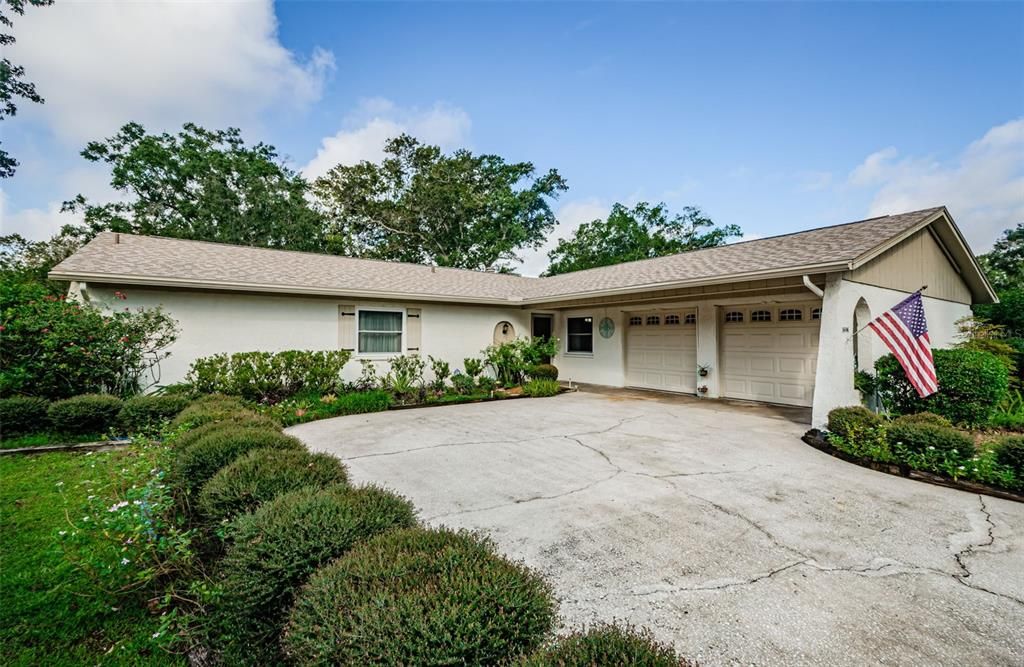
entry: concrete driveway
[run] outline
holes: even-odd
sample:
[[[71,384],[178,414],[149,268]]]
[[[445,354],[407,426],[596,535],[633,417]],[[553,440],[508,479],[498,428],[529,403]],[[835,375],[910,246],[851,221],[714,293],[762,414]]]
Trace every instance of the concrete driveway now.
[[[793,421],[791,412],[634,392],[580,393],[555,397],[382,413],[314,422],[289,429],[315,450],[332,452],[346,461],[356,482],[379,482],[413,499],[426,523],[480,529],[491,535],[504,552],[538,569],[554,584],[566,625],[620,619],[647,626],[689,656],[707,664],[928,665],[1024,665],[1024,505],[900,479],[842,462],[804,445],[799,439],[807,425]]]

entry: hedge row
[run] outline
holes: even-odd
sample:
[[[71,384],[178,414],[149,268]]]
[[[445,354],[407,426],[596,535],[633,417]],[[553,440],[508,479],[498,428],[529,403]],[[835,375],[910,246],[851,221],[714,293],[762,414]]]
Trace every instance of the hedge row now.
[[[3,430],[3,437],[11,437],[35,433],[46,433],[51,432],[63,435],[101,435],[109,433],[154,433],[189,405],[189,398],[179,395],[157,395],[139,396],[123,401],[118,397],[106,394],[87,394],[53,402],[37,397],[16,396],[0,399],[0,426]]]

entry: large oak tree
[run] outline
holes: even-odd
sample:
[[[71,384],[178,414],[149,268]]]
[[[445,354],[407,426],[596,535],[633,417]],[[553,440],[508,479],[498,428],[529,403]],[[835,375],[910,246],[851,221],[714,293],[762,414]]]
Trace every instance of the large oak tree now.
[[[25,70],[23,66],[16,65],[4,56],[0,62],[0,120],[15,116],[17,112],[16,98],[22,98],[35,103],[43,103],[44,99],[37,91],[34,83],[25,80]],[[26,5],[39,7],[51,5],[54,0],[5,0],[0,6],[0,10],[5,10],[18,15],[23,15]],[[19,161],[4,150],[0,148],[0,178],[8,178],[13,176]],[[0,11],[0,25],[7,29],[13,29],[13,22],[10,14]],[[0,34],[0,46],[8,46],[15,43],[15,36],[5,32]]]
[[[557,246],[548,253],[550,264],[544,275],[553,275],[636,260],[647,259],[697,249],[723,245],[731,238],[742,234],[737,224],[718,227],[696,207],[685,207],[681,214],[670,214],[664,204],[652,205],[642,201],[631,209],[617,202],[605,220],[597,219],[581,225],[569,239],[559,239]]]
[[[539,247],[557,222],[548,202],[568,187],[555,169],[538,175],[532,162],[508,163],[498,155],[476,155],[463,149],[446,156],[438,146],[425,145],[405,134],[386,142],[384,159],[380,164],[364,161],[352,166],[339,165],[315,182],[314,191],[327,219],[327,237],[330,250],[339,254],[471,269],[509,270],[520,260],[518,253],[523,249]]]
[[[148,134],[142,124],[128,123],[113,137],[89,143],[81,153],[87,160],[110,164],[112,187],[126,196],[123,200],[94,204],[81,195],[63,205],[65,210],[84,212],[85,223],[92,232],[106,230],[296,250],[323,251],[323,222],[307,201],[308,184],[301,176],[284,165],[273,146],[261,143],[247,147],[238,129],[208,130],[188,122],[178,134]]]

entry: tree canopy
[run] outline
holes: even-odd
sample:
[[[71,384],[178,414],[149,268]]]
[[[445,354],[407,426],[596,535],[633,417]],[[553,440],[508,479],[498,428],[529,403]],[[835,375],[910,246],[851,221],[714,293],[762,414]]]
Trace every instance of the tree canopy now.
[[[559,239],[557,246],[548,253],[550,263],[544,275],[553,275],[625,262],[669,255],[689,250],[719,246],[742,233],[737,224],[718,227],[696,207],[685,207],[681,214],[671,215],[664,203],[653,205],[642,201],[631,209],[617,202],[605,220],[597,219],[581,225],[569,239]]]
[[[327,220],[327,239],[330,251],[347,255],[471,269],[509,270],[519,260],[518,251],[539,247],[557,222],[548,202],[568,187],[555,168],[538,176],[531,162],[509,163],[495,154],[476,155],[463,149],[446,156],[438,146],[425,145],[405,134],[386,142],[384,160],[378,164],[364,161],[352,166],[339,165],[315,182],[313,189]]]
[[[322,220],[305,199],[309,186],[301,176],[284,165],[273,146],[261,143],[247,147],[238,129],[208,130],[188,122],[178,134],[148,134],[142,124],[128,123],[114,137],[89,143],[81,154],[86,160],[110,164],[112,187],[126,196],[125,200],[94,204],[81,195],[63,205],[65,210],[84,212],[85,223],[92,232],[106,230],[263,247],[323,251]]]
[[[1000,303],[978,305],[974,307],[975,314],[995,324],[1003,326],[1008,336],[1024,340],[1024,224],[1019,222],[1015,228],[1005,230],[1002,236],[994,245],[993,250],[978,257],[1000,299]],[[1020,344],[1024,350],[1024,341]]]
[[[25,71],[23,66],[15,65],[6,57],[0,60],[0,120],[15,116],[17,111],[16,98],[22,98],[35,103],[43,103],[44,99],[37,91],[34,83],[24,80]],[[6,9],[13,14],[23,15],[26,5],[39,7],[51,5],[54,0],[5,0]],[[8,178],[13,176],[19,161],[0,148],[0,178]],[[13,28],[13,22],[9,14],[0,10],[0,25],[7,29]],[[15,43],[15,37],[8,33],[0,33],[0,46],[8,46]],[[0,9],[5,8],[0,3]]]

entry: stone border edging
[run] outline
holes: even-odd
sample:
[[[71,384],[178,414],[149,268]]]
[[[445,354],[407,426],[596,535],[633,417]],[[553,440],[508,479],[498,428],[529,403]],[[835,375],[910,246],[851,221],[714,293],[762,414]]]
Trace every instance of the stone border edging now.
[[[0,449],[0,456],[19,454],[30,454],[67,451],[101,451],[123,447],[129,445],[133,441],[127,440],[112,440],[70,444],[47,445],[4,449]]]
[[[853,456],[834,447],[825,439],[820,429],[811,429],[802,436],[802,441],[820,451],[845,461],[880,472],[944,487],[951,488],[976,494],[983,494],[1003,499],[1024,503],[1024,495],[1010,491],[993,487],[975,482],[954,480],[934,473],[913,469],[906,465],[883,463]]]

